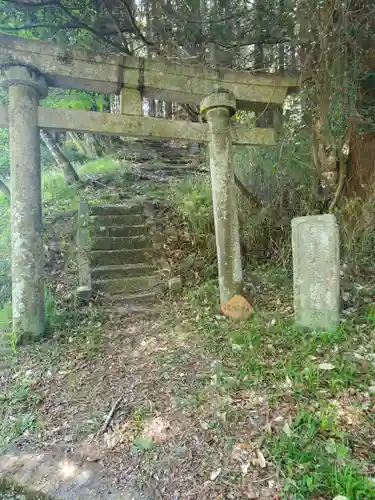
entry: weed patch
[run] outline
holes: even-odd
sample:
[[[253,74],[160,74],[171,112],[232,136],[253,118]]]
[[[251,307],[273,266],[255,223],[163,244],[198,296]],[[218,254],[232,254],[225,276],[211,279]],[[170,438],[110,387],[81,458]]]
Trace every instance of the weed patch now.
[[[344,321],[337,329],[325,331],[310,331],[295,326],[288,307],[278,300],[270,300],[275,290],[280,297],[289,283],[284,273],[273,269],[263,281],[263,285],[269,279],[275,282],[275,288],[269,287],[267,297],[270,303],[240,325],[218,315],[216,282],[206,282],[189,294],[188,300],[196,310],[194,321],[210,356],[217,359],[210,379],[219,393],[235,399],[251,391],[266,396],[276,420],[278,407],[289,414],[289,420],[279,417],[283,425],[266,428],[267,456],[279,466],[283,475],[284,497],[299,500],[310,498],[329,498],[340,494],[352,499],[375,498],[374,483],[368,478],[374,475],[373,463],[375,448],[368,442],[375,430],[372,399],[368,388],[374,384],[375,376],[373,327],[374,323],[374,309],[368,303],[360,303],[356,315]],[[285,307],[284,314],[271,309],[273,302],[281,312]],[[195,396],[197,406],[202,398]],[[225,416],[229,419],[229,408]]]
[[[350,442],[347,435],[339,429],[337,422],[338,418],[334,407],[331,406],[313,414],[305,410],[300,410],[293,420],[292,425],[284,429],[270,445],[270,454],[280,464],[285,475],[284,490],[285,498],[292,498],[296,500],[302,500],[315,497],[319,495],[324,496],[344,495],[351,499],[375,499],[375,488],[373,482],[363,475],[365,463],[360,464],[351,457]]]

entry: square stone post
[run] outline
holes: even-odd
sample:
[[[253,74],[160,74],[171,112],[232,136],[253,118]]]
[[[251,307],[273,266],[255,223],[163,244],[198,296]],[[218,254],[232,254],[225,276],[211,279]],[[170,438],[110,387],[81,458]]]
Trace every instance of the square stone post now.
[[[11,169],[11,187],[12,295],[13,331],[19,340],[37,340],[44,334],[44,268],[42,230],[41,172],[40,153],[40,138],[38,124],[38,110],[39,100],[47,95],[48,90],[45,80],[39,72],[28,67],[18,66],[0,67],[0,86],[7,87],[9,94],[9,104],[8,108]]]
[[[120,110],[121,114],[141,116],[143,115],[142,110],[142,98],[141,94],[137,89],[127,88],[122,88],[120,94]]]
[[[295,320],[301,326],[316,329],[328,329],[336,327],[340,318],[340,270],[339,247],[339,231],[336,217],[332,214],[325,214],[313,216],[299,217],[292,220],[292,236]]]
[[[236,113],[236,99],[229,91],[219,90],[203,99],[201,106],[202,119],[207,120],[211,136],[209,146],[214,219],[215,227],[221,307],[234,296],[242,292],[242,270],[238,218],[237,212],[233,162],[231,127],[231,117]]]

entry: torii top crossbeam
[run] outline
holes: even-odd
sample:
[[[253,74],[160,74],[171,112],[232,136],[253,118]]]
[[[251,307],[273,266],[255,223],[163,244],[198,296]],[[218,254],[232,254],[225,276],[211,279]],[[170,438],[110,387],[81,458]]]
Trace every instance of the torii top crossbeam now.
[[[180,103],[199,104],[204,97],[221,88],[232,92],[236,98],[237,110],[261,109],[266,106],[282,104],[287,94],[297,86],[298,77],[253,73],[245,71],[235,71],[228,69],[211,69],[199,64],[189,64],[162,59],[148,59],[129,56],[107,55],[60,48],[52,43],[0,34],[0,65],[9,64],[27,65],[37,69],[45,76],[48,86],[70,89],[77,89],[103,93],[118,93],[123,88],[132,88],[140,90],[142,95]]]

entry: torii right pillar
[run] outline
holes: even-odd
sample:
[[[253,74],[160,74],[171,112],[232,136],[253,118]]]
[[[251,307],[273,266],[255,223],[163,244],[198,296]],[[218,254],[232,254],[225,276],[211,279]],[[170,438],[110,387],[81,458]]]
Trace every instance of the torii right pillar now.
[[[241,293],[243,284],[238,218],[236,200],[232,146],[231,118],[236,113],[236,100],[233,94],[225,90],[220,90],[204,98],[201,104],[201,116],[208,124],[211,136],[209,144],[210,165],[215,229],[220,293],[221,308],[234,296]]]

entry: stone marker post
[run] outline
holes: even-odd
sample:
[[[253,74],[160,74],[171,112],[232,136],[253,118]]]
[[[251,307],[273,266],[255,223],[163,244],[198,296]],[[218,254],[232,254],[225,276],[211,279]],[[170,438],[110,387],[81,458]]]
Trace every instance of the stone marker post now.
[[[218,266],[220,293],[220,300],[222,308],[233,296],[242,292],[242,271],[238,220],[236,202],[232,148],[231,125],[231,117],[236,113],[236,99],[230,92],[223,90],[218,91],[204,98],[201,104],[201,112],[203,119],[207,120],[211,136],[209,147],[212,190]]]
[[[0,67],[0,86],[7,87],[9,94],[9,105],[8,110],[11,169],[11,205],[12,259],[12,294],[13,332],[22,339],[38,340],[44,332],[44,272],[42,230],[40,139],[38,124],[38,108],[39,100],[47,95],[48,89],[43,76],[29,67],[17,66]]]
[[[294,306],[295,320],[299,325],[316,329],[329,329],[337,326],[340,318],[340,271],[339,248],[339,231],[336,219],[332,213],[314,216],[299,217],[292,220],[292,240],[294,284]]]

